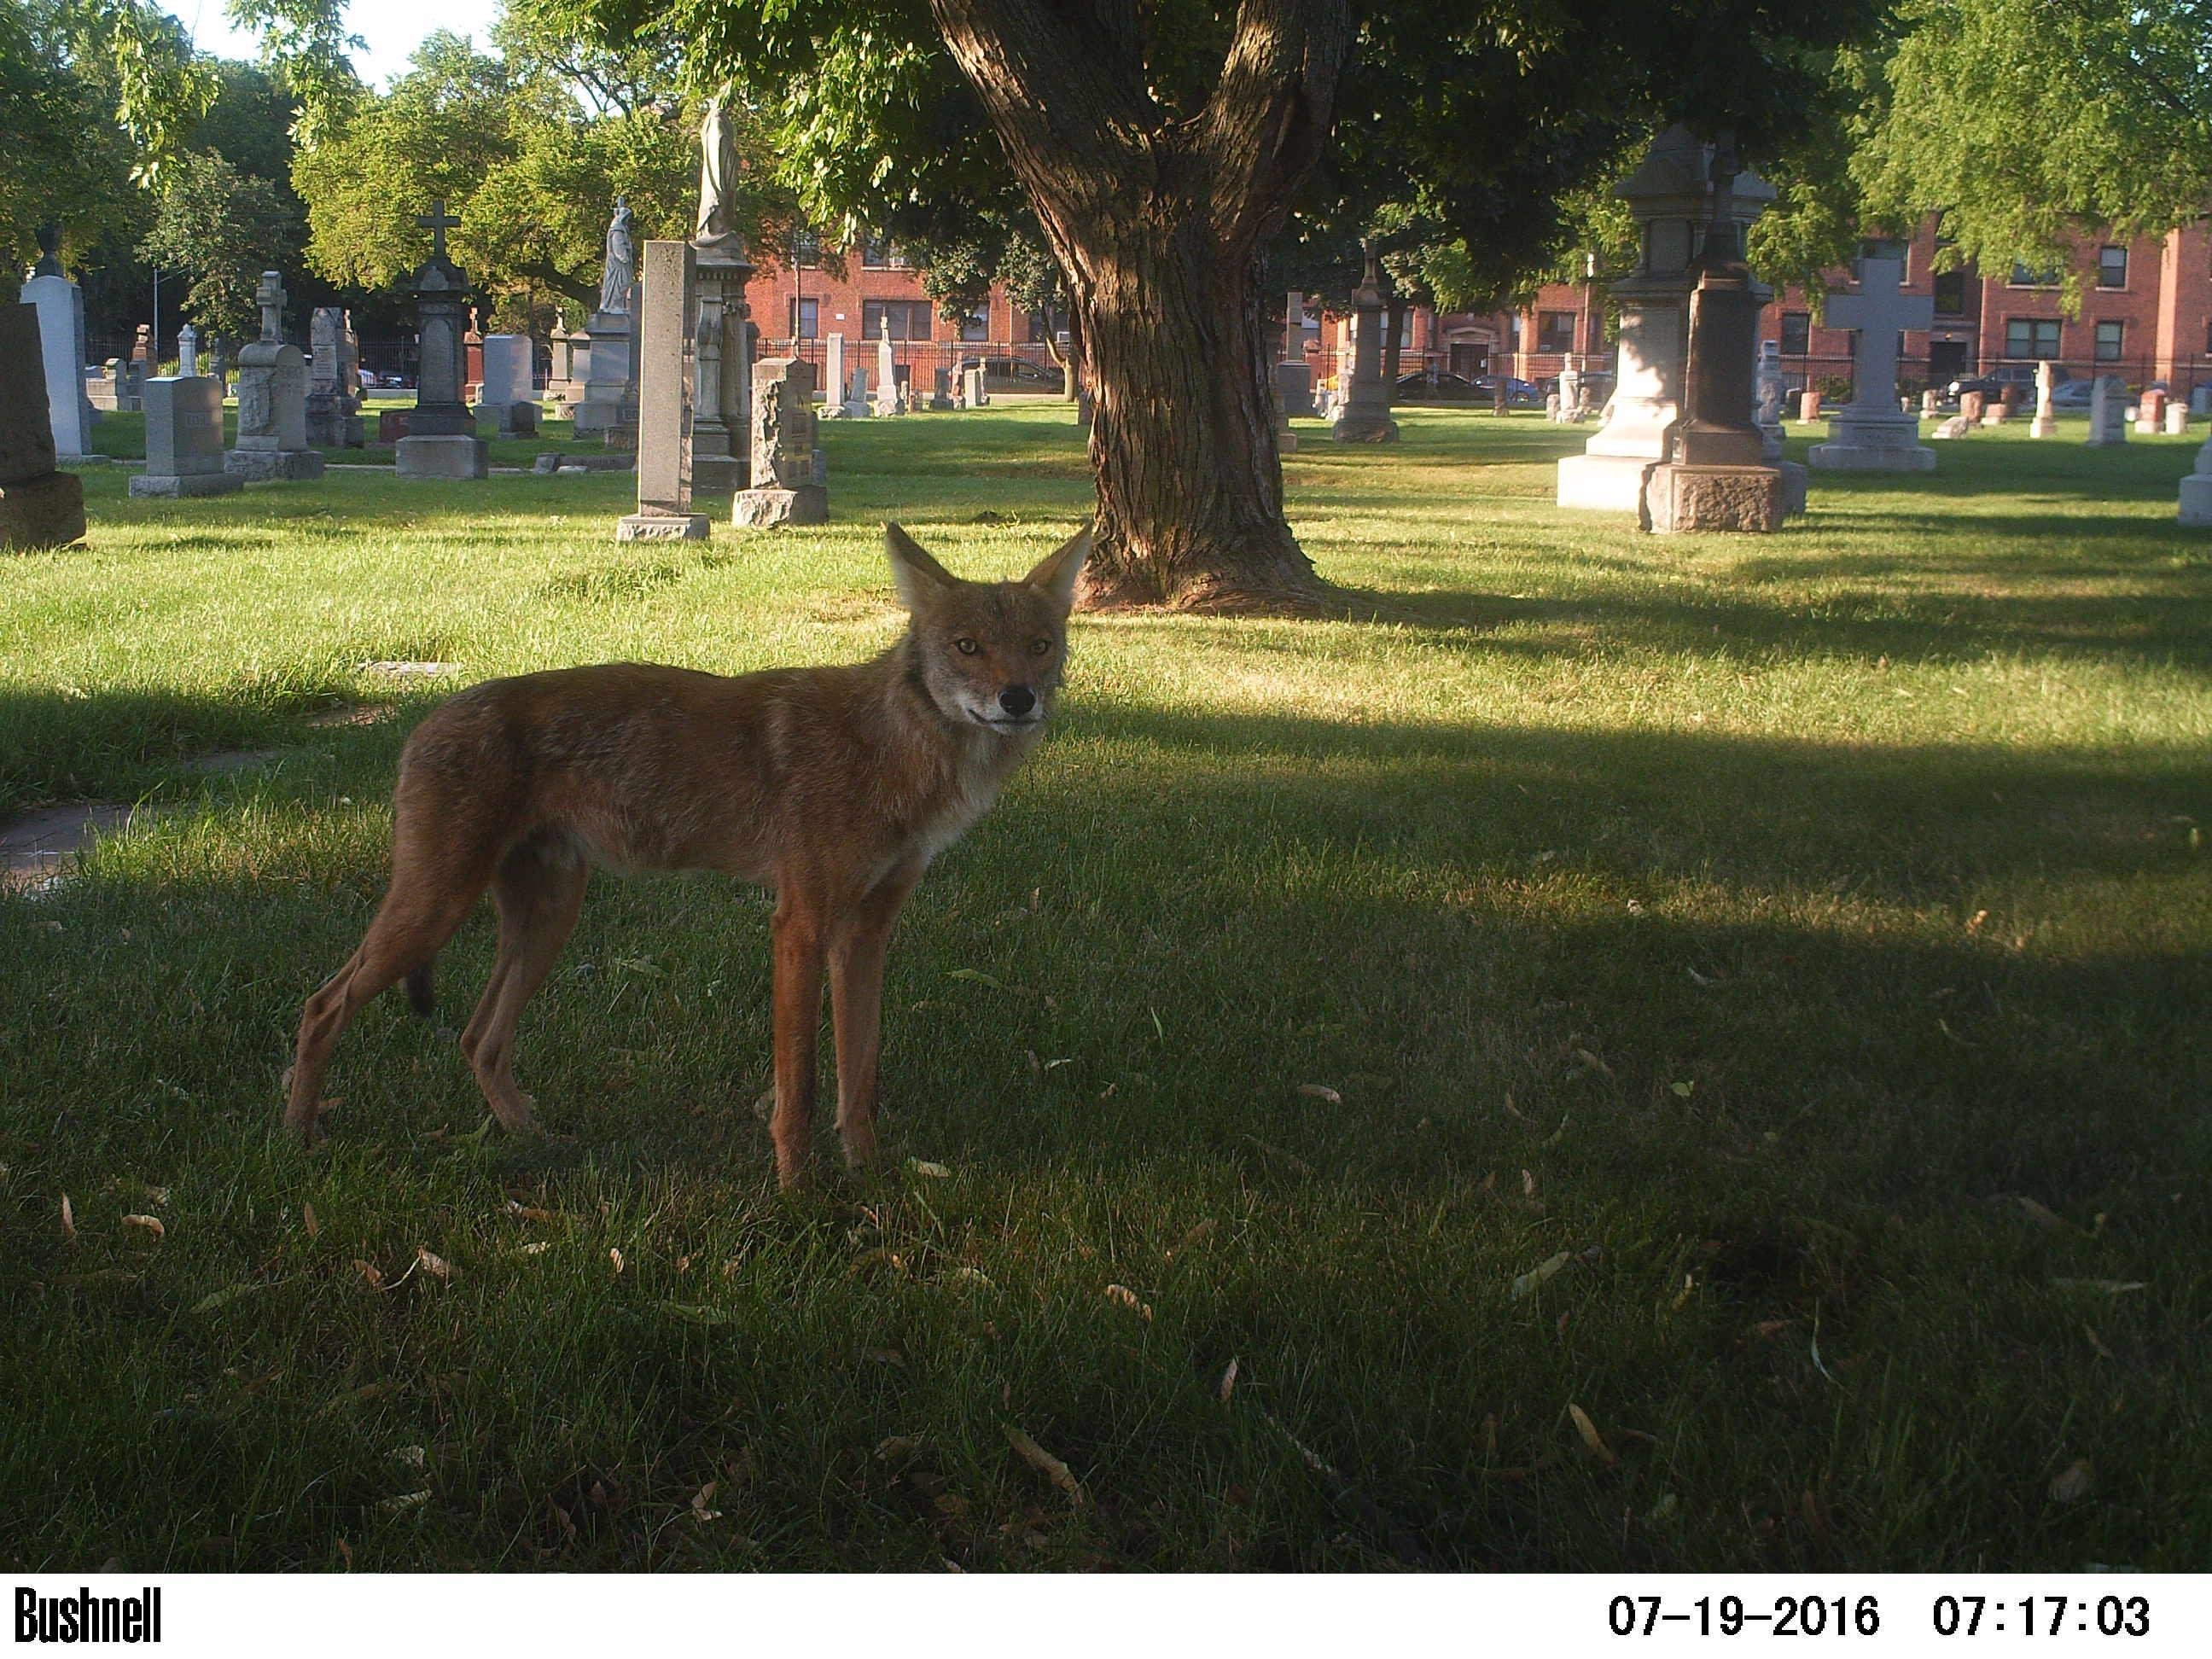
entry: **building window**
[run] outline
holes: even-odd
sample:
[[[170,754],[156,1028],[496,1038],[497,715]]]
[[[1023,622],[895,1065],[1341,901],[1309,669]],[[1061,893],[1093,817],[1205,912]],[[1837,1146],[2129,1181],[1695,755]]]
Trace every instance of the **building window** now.
[[[988,306],[988,302],[972,308],[961,318],[959,338],[964,342],[988,342],[990,337],[990,324]]]
[[[1043,310],[1028,312],[1026,318],[1026,343],[1046,343],[1051,339],[1050,319]]]
[[[2097,286],[2101,289],[2120,289],[2127,287],[2128,251],[2124,246],[2106,246],[2100,248],[2098,263]]]
[[[2097,361],[2103,362],[2115,362],[2122,360],[2124,343],[2124,323],[2120,320],[2100,320],[2095,325],[2094,355]]]
[[[2031,270],[2025,264],[2014,262],[2008,282],[2012,287],[2048,287],[2056,285],[2059,280],[2059,273],[2056,266],[2038,271]]]
[[[866,339],[872,341],[881,337],[886,319],[889,323],[890,337],[896,340],[927,340],[932,338],[931,319],[933,306],[927,301],[919,301],[866,300],[863,303],[863,330]]]
[[[818,268],[820,255],[820,240],[818,233],[810,228],[799,228],[793,230],[791,239],[792,253],[796,267],[803,269]]]
[[[887,237],[871,234],[863,239],[862,265],[867,269],[907,269],[908,262],[902,250]]]
[[[1805,356],[1809,352],[1809,314],[1805,313],[1784,313],[1781,320],[1780,348],[1784,356]]]
[[[2005,356],[2014,359],[2056,359],[2060,354],[2060,323],[2056,319],[2011,319],[2007,321]]]
[[[1966,312],[1966,273],[1962,268],[1936,274],[1933,281],[1934,311],[1940,315],[1955,317],[1963,316]]]
[[[789,337],[808,339],[819,338],[819,301],[813,298],[794,297],[791,301],[788,319],[790,330]]]
[[[1546,312],[1540,313],[1537,350],[1548,353],[1567,353],[1576,349],[1576,327],[1579,313],[1572,312]]]

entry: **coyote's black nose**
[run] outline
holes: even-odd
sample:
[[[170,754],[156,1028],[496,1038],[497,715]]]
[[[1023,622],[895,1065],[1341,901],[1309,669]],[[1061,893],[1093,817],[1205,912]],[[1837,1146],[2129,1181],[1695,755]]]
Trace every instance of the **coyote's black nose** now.
[[[1026,715],[1036,705],[1036,698],[1032,690],[1026,685],[1017,685],[1006,689],[1000,694],[1000,703],[1007,714],[1017,717]]]

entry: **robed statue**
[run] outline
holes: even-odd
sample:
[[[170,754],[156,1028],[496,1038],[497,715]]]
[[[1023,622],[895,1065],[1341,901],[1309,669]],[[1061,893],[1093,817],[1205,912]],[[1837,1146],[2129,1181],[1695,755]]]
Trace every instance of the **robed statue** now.
[[[606,234],[605,265],[599,310],[605,314],[626,314],[629,308],[629,295],[636,279],[635,255],[632,231],[634,218],[623,196],[618,196],[615,211]]]
[[[726,107],[730,91],[726,85],[708,103],[702,129],[702,158],[697,219],[694,241],[704,245],[730,241],[737,238],[736,206],[737,154],[732,125]]]

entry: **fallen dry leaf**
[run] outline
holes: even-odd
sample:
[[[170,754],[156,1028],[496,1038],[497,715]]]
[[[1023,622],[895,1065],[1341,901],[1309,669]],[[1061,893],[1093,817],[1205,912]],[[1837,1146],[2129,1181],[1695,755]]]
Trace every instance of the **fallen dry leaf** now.
[[[608,1253],[613,1273],[618,1276],[624,1271],[624,1259],[619,1248],[611,1248]]]
[[[426,1505],[433,1494],[428,1488],[419,1491],[394,1496],[381,1501],[376,1506],[379,1510],[390,1514],[405,1513]]]
[[[380,1290],[384,1287],[384,1276],[380,1269],[367,1261],[356,1257],[352,1264],[370,1288]]]
[[[1617,1456],[1607,1445],[1592,1420],[1584,1410],[1577,1405],[1571,1403],[1568,1409],[1574,1425],[1586,1447],[1605,1466],[1611,1467],[1618,1462]]]
[[[690,1509],[695,1518],[703,1522],[720,1518],[722,1512],[708,1507],[718,1487],[718,1482],[709,1480],[690,1499]]]
[[[1540,1263],[1534,1268],[1514,1279],[1510,1294],[1514,1299],[1522,1298],[1562,1270],[1571,1259],[1570,1252],[1561,1251]]]
[[[1232,1357],[1225,1369],[1218,1386],[1218,1398],[1224,1404],[1230,1401],[1237,1383],[1241,1363],[1238,1358]]]
[[[538,1241],[520,1246],[520,1254],[527,1256],[536,1255],[548,1251],[551,1247],[550,1241]]]
[[[951,1170],[943,1164],[914,1158],[908,1158],[906,1167],[912,1174],[933,1179],[949,1178],[951,1174]]]
[[[2092,1347],[2100,1357],[2109,1360],[2114,1359],[2115,1356],[2101,1339],[2094,1328],[2085,1322],[2082,1328]]]
[[[444,1283],[450,1282],[455,1271],[451,1264],[425,1247],[418,1246],[416,1257],[416,1264],[424,1271]]]
[[[62,1231],[65,1241],[73,1245],[79,1242],[71,1201],[65,1191],[60,1196],[59,1214]]]
[[[2088,1496],[2094,1488],[2095,1473],[2093,1462],[2088,1458],[2077,1458],[2052,1480],[2049,1487],[2049,1495],[2052,1501],[2063,1504],[2076,1502]]]
[[[877,1460],[886,1462],[910,1457],[919,1450],[921,1443],[915,1438],[901,1436],[890,1436],[880,1442],[875,1449],[874,1455]]]
[[[1525,1168],[1521,1171],[1523,1197],[1532,1200],[1535,1197],[1538,1187],[1537,1182],[1531,1170]]]
[[[311,1202],[302,1202],[302,1220],[305,1230],[311,1239],[319,1237],[320,1228],[314,1209]]]
[[[1137,1313],[1146,1322],[1151,1322],[1154,1317],[1152,1308],[1142,1302],[1130,1288],[1119,1284],[1108,1284],[1104,1292],[1109,1300]]]
[[[1072,1504],[1080,1508],[1087,1501],[1082,1486],[1065,1463],[1048,1452],[1024,1431],[1011,1423],[1001,1425],[1009,1443],[1024,1462],[1041,1473],[1067,1496]]]
[[[2028,1219],[2046,1231],[2063,1231],[2069,1225],[2059,1215],[2033,1198],[2024,1195],[2014,1194],[2012,1199]]]
[[[166,1237],[166,1226],[160,1219],[150,1215],[140,1214],[126,1214],[120,1219],[123,1225],[138,1227],[150,1232],[157,1241]]]
[[[1302,1096],[1332,1104],[1342,1104],[1342,1097],[1338,1091],[1328,1085],[1316,1083],[1307,1083],[1297,1085],[1297,1092]]]
[[[1194,1224],[1185,1234],[1176,1247],[1166,1253],[1166,1259],[1172,1261],[1176,1255],[1187,1251],[1212,1236],[1218,1225],[1212,1218],[1206,1218]]]

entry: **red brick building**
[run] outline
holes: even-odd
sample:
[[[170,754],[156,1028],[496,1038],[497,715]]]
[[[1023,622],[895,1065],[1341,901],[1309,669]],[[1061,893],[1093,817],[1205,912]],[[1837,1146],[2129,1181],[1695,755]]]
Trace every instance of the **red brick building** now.
[[[802,252],[793,267],[786,267],[763,258],[745,294],[763,356],[799,356],[820,366],[831,333],[844,335],[847,364],[867,368],[872,379],[879,331],[889,324],[896,359],[926,394],[939,368],[956,370],[963,361],[981,358],[991,363],[994,384],[1012,377],[1000,371],[1010,359],[1037,371],[1036,390],[1057,390],[1060,374],[1051,355],[1046,318],[1018,310],[998,285],[973,315],[958,323],[946,317],[921,286],[919,274],[895,243],[872,238],[845,254],[842,277]]]
[[[2011,363],[2050,358],[2073,377],[2118,374],[2137,390],[2157,380],[2184,395],[2199,383],[2212,383],[2212,235],[2201,225],[2126,243],[2086,238],[2074,257],[2083,295],[2078,318],[2063,315],[2057,273],[2016,270],[1993,278],[1968,269],[1938,275],[1932,267],[1937,246],[1932,222],[1901,249],[1905,263],[1905,292],[1933,298],[1934,327],[1905,333],[1899,377],[1908,392]],[[1589,352],[1600,368],[1610,360],[1601,283],[1547,285],[1522,311],[1487,315],[1448,314],[1433,321],[1434,343],[1422,362],[1407,361],[1407,373],[1427,364],[1468,375],[1501,368],[1527,380],[1556,376],[1568,351]],[[1761,338],[1779,341],[1784,373],[1794,386],[1850,376],[1850,340],[1848,331],[1817,326],[1803,289],[1791,284],[1761,316]],[[1838,271],[1830,284],[1838,292],[1848,287],[1847,273]]]

